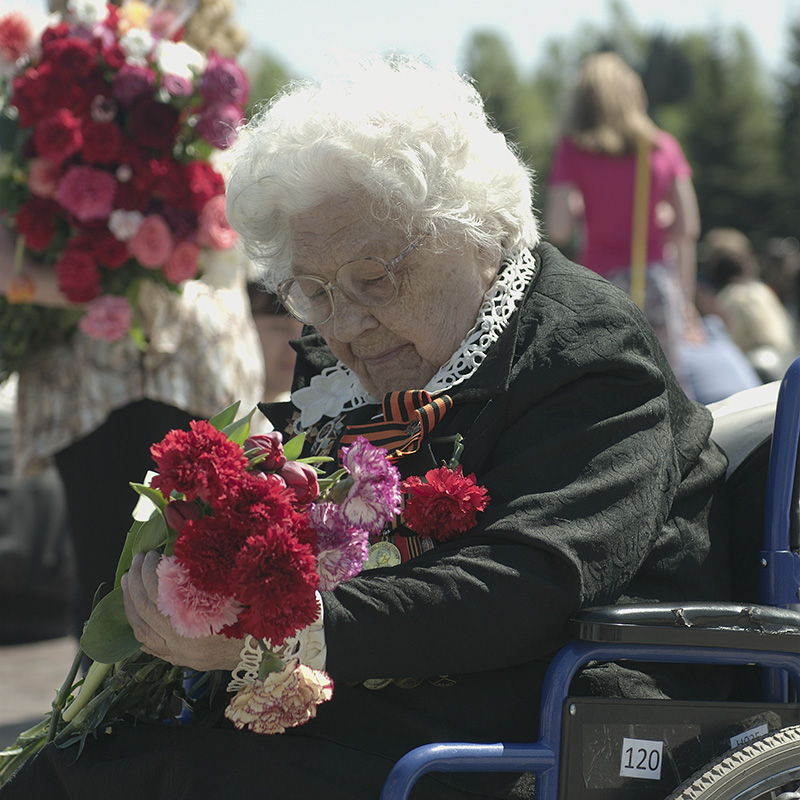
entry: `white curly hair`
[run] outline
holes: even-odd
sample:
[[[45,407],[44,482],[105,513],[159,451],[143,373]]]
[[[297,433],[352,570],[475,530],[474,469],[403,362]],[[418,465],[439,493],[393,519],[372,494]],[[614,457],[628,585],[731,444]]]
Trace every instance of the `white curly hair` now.
[[[329,198],[365,196],[378,224],[392,220],[411,236],[431,234],[440,248],[470,241],[493,255],[513,254],[538,242],[538,230],[532,207],[533,174],[501,133],[488,122],[478,90],[454,69],[433,67],[415,58],[363,59],[351,64],[344,74],[318,83],[298,82],[291,84],[240,130],[238,140],[228,153],[227,212],[230,223],[239,232],[246,254],[262,268],[264,285],[272,289],[290,273],[291,245],[288,230],[288,216],[307,211]]]

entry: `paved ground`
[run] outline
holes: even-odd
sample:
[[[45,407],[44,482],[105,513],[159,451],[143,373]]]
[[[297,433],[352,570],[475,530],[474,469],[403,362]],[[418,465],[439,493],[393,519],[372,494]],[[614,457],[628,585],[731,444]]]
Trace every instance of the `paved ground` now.
[[[37,723],[48,713],[51,703],[68,672],[76,651],[77,643],[71,636],[24,644],[0,646],[0,749],[12,744],[19,732]]]

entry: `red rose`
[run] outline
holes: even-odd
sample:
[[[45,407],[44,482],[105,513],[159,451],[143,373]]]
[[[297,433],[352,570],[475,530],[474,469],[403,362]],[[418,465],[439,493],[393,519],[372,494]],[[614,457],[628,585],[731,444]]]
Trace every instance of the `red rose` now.
[[[50,200],[32,196],[23,203],[16,215],[15,219],[18,232],[25,238],[26,246],[34,250],[44,250],[51,244],[55,231],[54,221],[59,212],[59,208],[57,204]]]
[[[125,54],[118,42],[115,40],[109,45],[103,48],[102,53],[102,58],[113,72],[118,72],[126,62]]]
[[[118,181],[114,201],[114,207],[123,210],[145,212],[149,204],[149,195],[144,191],[139,190],[131,183],[119,183]]]
[[[490,500],[485,488],[477,485],[474,475],[464,476],[461,465],[452,470],[444,466],[426,472],[424,482],[414,475],[401,483],[401,490],[408,495],[403,514],[406,524],[418,534],[430,537],[441,542],[455,539],[475,525],[477,513],[485,508]]]
[[[56,263],[56,271],[60,290],[71,302],[78,303],[88,302],[98,296],[100,292],[100,273],[94,258],[90,251],[68,247]]]
[[[130,131],[131,136],[140,142],[143,146],[158,150],[172,149],[179,126],[179,112],[172,106],[160,103],[149,97],[142,97],[134,103],[131,116]]]
[[[208,162],[194,161],[184,166],[185,179],[190,193],[190,207],[198,214],[213,196],[224,194],[224,181],[222,177]]]
[[[121,134],[117,125],[111,122],[96,122],[92,120],[86,120],[82,127],[83,144],[81,151],[82,160],[88,164],[106,164],[114,162],[118,157],[121,145]]]
[[[36,149],[39,155],[56,164],[60,164],[65,160],[80,150],[83,142],[80,121],[69,109],[61,108],[51,116],[41,121],[35,128],[33,140]]]
[[[126,263],[130,256],[127,246],[124,242],[119,241],[109,230],[103,230],[94,235],[92,239],[92,252],[100,263],[108,269],[118,269]]]

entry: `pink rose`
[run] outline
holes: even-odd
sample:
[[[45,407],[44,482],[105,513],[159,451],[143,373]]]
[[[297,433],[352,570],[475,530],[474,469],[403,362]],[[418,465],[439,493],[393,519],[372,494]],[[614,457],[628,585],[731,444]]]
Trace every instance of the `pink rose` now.
[[[282,433],[275,431],[264,434],[253,435],[246,440],[244,446],[244,451],[257,450],[256,455],[262,458],[254,468],[264,471],[280,470],[286,463],[286,459],[283,453],[282,442]]]
[[[195,277],[198,271],[198,264],[200,248],[189,242],[181,242],[174,249],[172,253],[163,266],[164,275],[171,283],[176,284]]]
[[[92,338],[112,342],[121,338],[130,330],[132,321],[132,309],[126,298],[116,295],[102,295],[86,304],[86,312],[79,322],[80,331]]]
[[[54,197],[61,174],[61,170],[58,164],[44,158],[35,158],[30,161],[28,177],[28,187],[32,194],[44,198]]]
[[[136,232],[129,241],[129,248],[132,255],[146,268],[156,268],[162,266],[172,255],[174,244],[170,229],[163,217],[157,214],[146,216]]]
[[[164,90],[172,97],[180,98],[185,97],[191,97],[194,87],[190,79],[182,76],[171,74],[165,74],[162,79],[161,85]]]
[[[231,103],[243,105],[247,100],[248,84],[246,74],[234,59],[223,58],[212,51],[209,55],[207,68],[201,79],[199,86],[201,94],[206,101],[211,104],[220,104]]]
[[[207,107],[199,114],[196,128],[198,135],[219,149],[226,149],[234,143],[237,137],[237,129],[243,120],[243,115],[239,106],[228,104],[220,104]]]
[[[230,225],[227,219],[225,208],[225,195],[217,195],[209,200],[203,208],[198,219],[198,241],[201,245],[211,247],[218,250],[227,249],[233,246],[237,240],[238,234]]]
[[[105,219],[110,215],[117,184],[115,177],[109,172],[86,166],[71,166],[61,179],[56,190],[55,199],[70,213],[82,222]]]
[[[319,495],[319,489],[316,471],[310,465],[294,461],[288,461],[280,470],[278,474],[284,481],[289,489],[293,492],[298,503],[303,504],[310,503]]]
[[[131,107],[137,99],[153,94],[156,77],[153,70],[144,66],[125,64],[116,74],[113,79],[113,95],[115,99],[122,107],[127,108]]]

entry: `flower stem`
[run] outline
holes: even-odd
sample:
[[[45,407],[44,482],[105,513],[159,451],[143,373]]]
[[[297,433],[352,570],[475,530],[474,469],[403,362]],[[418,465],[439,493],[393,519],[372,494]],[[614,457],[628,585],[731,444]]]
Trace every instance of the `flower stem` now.
[[[59,719],[65,706],[84,655],[83,649],[79,647],[74,658],[67,676],[59,690],[52,706],[46,742],[50,742],[54,739],[57,732]]]
[[[78,695],[68,707],[64,711],[62,715],[62,720],[66,722],[70,722],[92,697],[99,686],[100,686],[113,665],[93,662],[90,667],[86,675]]]

